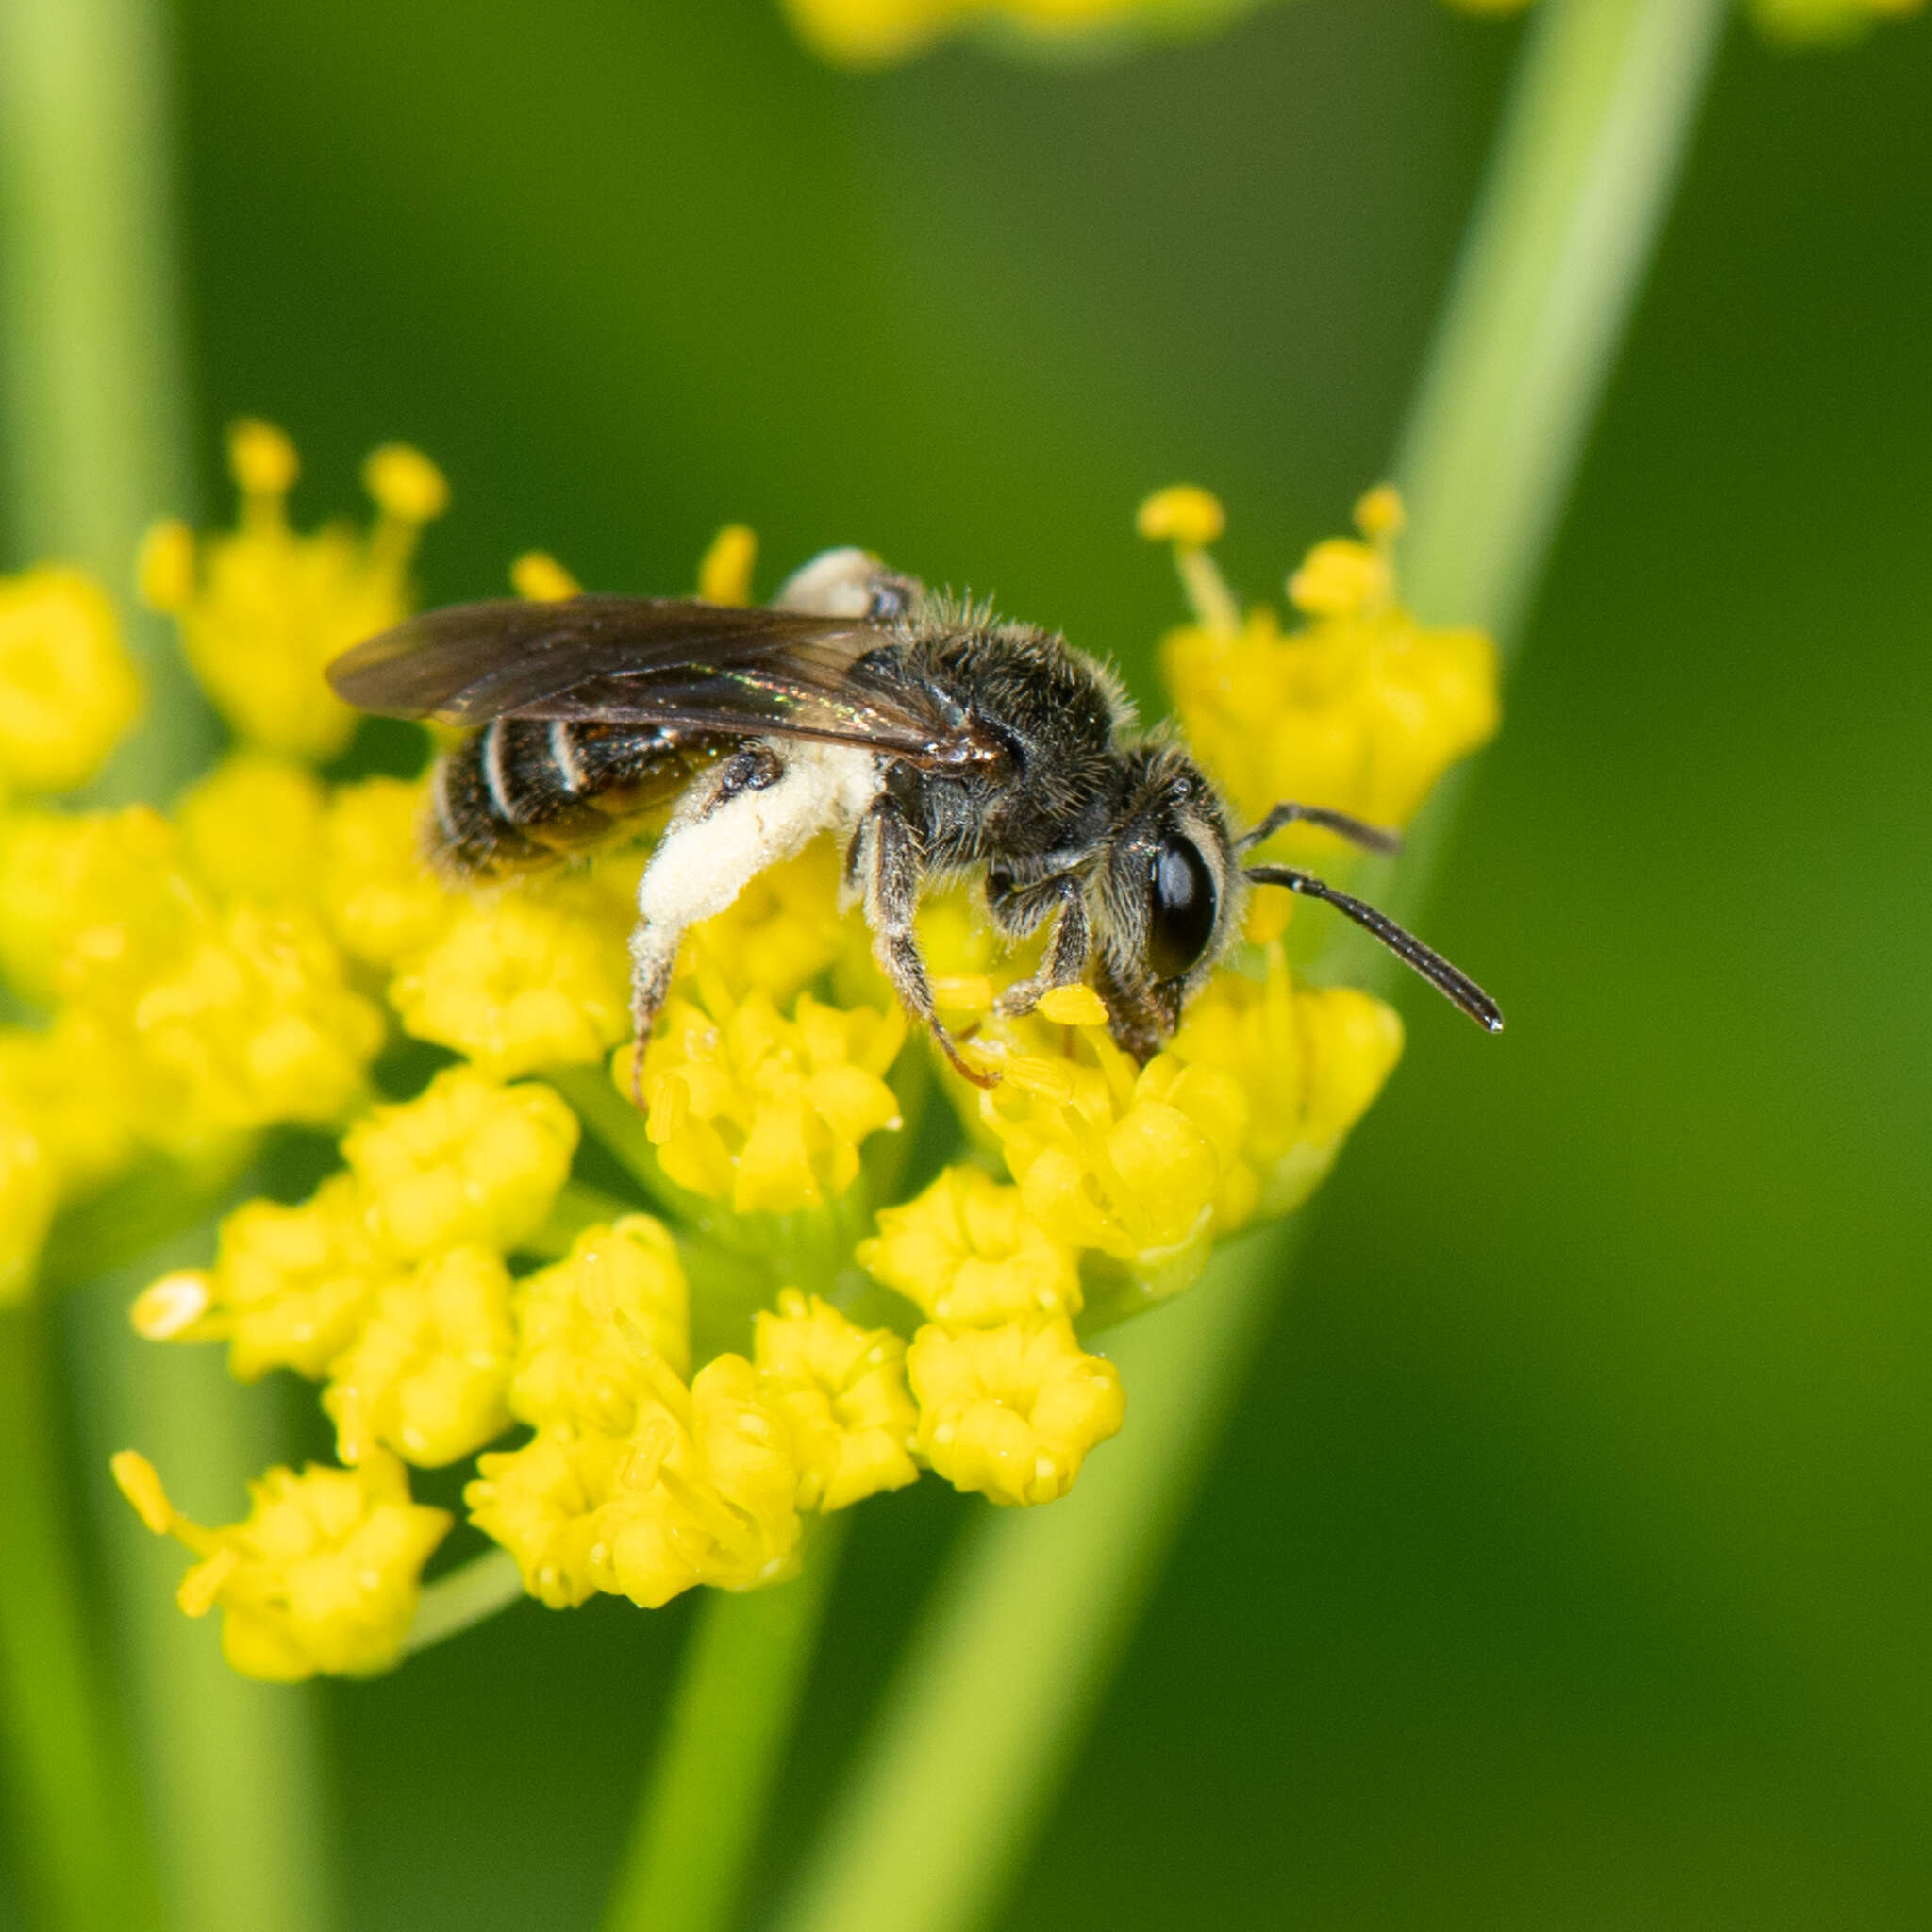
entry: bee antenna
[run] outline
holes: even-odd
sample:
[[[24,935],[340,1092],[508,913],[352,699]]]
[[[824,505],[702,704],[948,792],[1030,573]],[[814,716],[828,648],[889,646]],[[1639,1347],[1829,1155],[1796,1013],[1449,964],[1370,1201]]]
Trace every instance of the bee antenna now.
[[[1368,850],[1391,856],[1400,852],[1403,844],[1401,834],[1332,809],[1295,803],[1281,803],[1274,807],[1263,818],[1238,839],[1237,849],[1244,853],[1291,823],[1307,823],[1331,831]]]
[[[1490,1033],[1501,1032],[1505,1024],[1501,1009],[1477,983],[1412,934],[1364,901],[1334,888],[1310,874],[1281,866],[1265,865],[1247,868],[1244,876],[1254,884],[1281,886],[1298,894],[1324,900],[1368,931]]]

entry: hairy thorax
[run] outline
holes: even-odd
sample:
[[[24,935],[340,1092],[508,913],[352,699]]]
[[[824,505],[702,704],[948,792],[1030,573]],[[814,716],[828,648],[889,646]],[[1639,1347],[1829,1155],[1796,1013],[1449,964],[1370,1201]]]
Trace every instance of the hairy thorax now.
[[[937,870],[971,866],[995,854],[1024,863],[1089,847],[1104,833],[1118,801],[1122,778],[1114,740],[1131,722],[1130,711],[1112,675],[1049,634],[1025,625],[998,625],[976,631],[911,638],[902,648],[896,674],[997,740],[1005,757],[993,772],[930,772],[901,765],[891,774],[888,784],[920,832],[927,864]]]

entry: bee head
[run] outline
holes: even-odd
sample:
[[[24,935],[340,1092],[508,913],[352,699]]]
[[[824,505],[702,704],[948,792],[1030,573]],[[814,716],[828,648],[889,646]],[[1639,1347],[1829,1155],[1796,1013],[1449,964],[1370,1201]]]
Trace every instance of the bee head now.
[[[1106,917],[1102,944],[1110,976],[1121,992],[1150,1010],[1161,1032],[1174,1032],[1184,1006],[1208,975],[1226,945],[1243,889],[1221,797],[1214,787],[1178,746],[1156,741],[1136,747],[1125,754],[1127,785],[1124,808],[1107,850],[1102,889]]]

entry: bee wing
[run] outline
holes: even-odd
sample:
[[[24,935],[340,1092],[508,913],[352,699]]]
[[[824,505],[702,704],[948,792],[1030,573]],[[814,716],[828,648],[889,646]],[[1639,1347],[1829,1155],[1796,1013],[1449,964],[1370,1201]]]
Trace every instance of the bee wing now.
[[[848,741],[923,763],[950,763],[974,755],[968,730],[921,692],[858,669],[863,657],[891,641],[891,633],[860,622],[762,608],[738,608],[692,601],[584,595],[556,602],[488,601],[428,611],[355,646],[328,667],[328,680],[341,698],[362,709],[475,727],[501,716],[665,724],[752,736],[778,735]]]

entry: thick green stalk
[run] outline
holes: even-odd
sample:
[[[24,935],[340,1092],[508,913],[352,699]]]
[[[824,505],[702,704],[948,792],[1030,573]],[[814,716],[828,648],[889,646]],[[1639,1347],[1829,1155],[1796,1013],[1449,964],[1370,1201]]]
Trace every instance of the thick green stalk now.
[[[165,10],[158,0],[0,0],[0,340],[9,547],[18,558],[55,555],[84,564],[125,597],[141,532],[153,516],[193,508],[171,223]],[[332,1919],[319,1824],[321,1783],[306,1695],[242,1682],[222,1663],[212,1627],[187,1624],[171,1600],[181,1558],[146,1534],[106,1486],[106,1454],[130,1443],[152,1455],[187,1507],[222,1518],[245,1506],[242,1479],[271,1454],[262,1408],[227,1382],[214,1357],[141,1346],[125,1327],[125,1280],[79,1296],[79,1400],[94,1492],[101,1497],[128,1699],[169,1921],[186,1932],[316,1932]],[[129,631],[145,662],[149,703],[144,726],[108,773],[105,796],[164,798],[201,764],[212,741],[207,710],[157,628],[131,617]]]
[[[20,560],[54,556],[85,565],[125,600],[142,531],[159,514],[191,509],[192,474],[172,237],[165,10],[153,0],[0,0],[0,378],[5,384],[4,467],[10,546]],[[121,795],[162,797],[201,764],[212,741],[207,708],[158,625],[136,617],[129,625],[150,690],[149,724],[116,760],[109,788]]]
[[[821,1841],[778,1923],[783,1932],[955,1932],[985,1922],[1024,1856],[1179,1520],[1200,1464],[1288,1273],[1290,1231],[1274,1230],[1226,1253],[1189,1296],[1121,1332],[1113,1344],[1131,1400],[1128,1428],[1090,1465],[1074,1496],[1048,1512],[1007,1512],[982,1520],[954,1565]],[[1420,610],[1438,620],[1487,623],[1511,646],[1554,532],[1671,192],[1725,14],[1724,0],[1545,0],[1533,25],[1399,471],[1413,494],[1405,578]],[[1441,830],[1410,854],[1393,883],[1407,901]]]
[[[1668,208],[1728,9],[1726,0],[1561,0],[1540,8],[1395,466],[1411,519],[1401,559],[1404,598],[1426,622],[1480,625],[1514,646]]]
[[[143,1932],[158,1924],[158,1908],[140,1831],[138,1798],[87,1625],[83,1594],[62,1517],[66,1487],[58,1458],[59,1429],[46,1384],[47,1357],[42,1310],[30,1306],[0,1309],[0,1740],[5,1781],[26,1891],[48,1932]]]
[[[661,1745],[604,1920],[604,1932],[718,1932],[730,1923],[808,1673],[843,1540],[844,1519],[836,1515],[812,1524],[803,1574],[785,1585],[743,1594],[706,1591],[665,1723]]]

